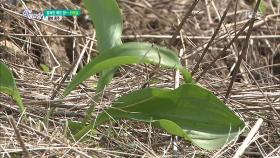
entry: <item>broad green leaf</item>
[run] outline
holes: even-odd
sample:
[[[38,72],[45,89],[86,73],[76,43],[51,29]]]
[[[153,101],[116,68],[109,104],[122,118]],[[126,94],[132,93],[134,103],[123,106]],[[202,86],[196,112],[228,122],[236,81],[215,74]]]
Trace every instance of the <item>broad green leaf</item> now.
[[[142,43],[132,42],[133,43],[128,43],[106,50],[95,58],[80,71],[74,78],[68,86],[65,91],[63,97],[69,94],[71,90],[72,90],[79,84],[91,76],[103,70],[110,69],[110,68],[126,64],[138,64],[142,63],[159,64],[164,67],[173,68],[184,70],[182,67],[178,58],[175,53],[168,49],[163,48],[158,46],[146,43]],[[187,70],[185,70],[185,73],[189,74]],[[189,78],[184,80],[190,80]],[[189,77],[191,76],[186,75]]]
[[[189,83],[190,84],[185,84],[174,90],[165,89],[149,88],[136,91],[121,97],[108,109],[97,117],[94,125],[97,126],[109,120],[126,119],[138,120],[148,122],[152,122],[156,124],[167,131],[168,133],[180,136],[205,149],[212,150],[217,149],[234,139],[244,127],[244,122],[239,119],[225,104],[209,91],[199,86]],[[86,127],[74,136],[78,138],[94,127],[92,123]]]
[[[12,73],[6,65],[0,61],[0,92],[2,92],[12,97],[17,103],[21,112],[25,111],[24,110],[24,107],[22,102],[21,97],[18,90],[17,89],[15,81],[13,77]]]
[[[85,5],[85,6],[88,11],[90,16],[93,21],[95,28],[97,41],[100,52],[101,53],[105,50],[113,47],[122,44],[121,37],[123,25],[121,14],[120,10],[116,1],[114,0],[85,0],[83,1]],[[102,91],[107,84],[111,81],[116,70],[116,68],[112,68],[107,70],[103,70],[101,76],[100,80],[98,82],[97,88],[97,92],[98,92]]]

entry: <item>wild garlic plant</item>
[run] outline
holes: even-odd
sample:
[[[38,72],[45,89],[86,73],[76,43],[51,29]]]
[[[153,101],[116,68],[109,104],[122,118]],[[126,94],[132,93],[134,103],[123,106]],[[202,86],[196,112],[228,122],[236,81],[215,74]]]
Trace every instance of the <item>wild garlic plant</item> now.
[[[91,76],[101,72],[96,91],[97,94],[103,91],[105,86],[108,85],[113,78],[115,72],[119,66],[130,64],[151,64],[158,65],[162,68],[179,70],[183,77],[185,83],[173,90],[162,88],[147,88],[141,89],[120,97],[110,107],[93,119],[91,117],[94,110],[94,106],[89,107],[83,122],[79,122],[69,121],[69,127],[75,139],[79,139],[85,136],[91,130],[111,119],[128,119],[141,121],[151,123],[157,127],[161,128],[173,135],[179,136],[191,142],[200,147],[210,150],[218,149],[236,137],[245,126],[243,121],[237,116],[219,99],[211,92],[193,82],[189,71],[182,66],[178,57],[174,51],[154,44],[138,42],[122,43],[121,38],[123,23],[120,10],[115,0],[83,0],[84,4],[94,24],[99,51],[99,55],[92,59],[84,68],[80,70],[67,87],[64,92],[62,98],[67,96],[77,86]],[[96,99],[102,96],[97,95]]]

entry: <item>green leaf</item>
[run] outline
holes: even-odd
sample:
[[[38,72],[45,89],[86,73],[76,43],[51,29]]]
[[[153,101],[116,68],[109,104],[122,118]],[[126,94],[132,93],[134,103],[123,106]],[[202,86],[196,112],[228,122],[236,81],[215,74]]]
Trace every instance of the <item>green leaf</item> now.
[[[121,15],[120,10],[116,1],[114,0],[84,0],[84,5],[88,11],[89,15],[93,21],[96,32],[96,37],[98,45],[100,51],[103,51],[110,48],[121,44],[122,24],[122,19]]]
[[[48,66],[44,64],[40,64],[40,66],[44,73],[45,72],[50,72],[49,67]]]
[[[6,65],[0,61],[0,92],[2,92],[12,97],[17,103],[21,112],[24,112],[24,107],[22,102],[21,97],[18,90],[17,89],[15,81],[13,77],[12,73]]]
[[[99,80],[98,81],[97,85],[96,90],[97,93],[102,92],[105,87],[105,86],[109,84],[113,78],[115,73],[117,69],[118,68],[110,68],[110,69],[102,71],[102,73]]]
[[[84,128],[86,126],[83,123],[75,121],[68,120],[68,126],[69,130],[67,134],[69,135],[67,136],[71,138],[74,135],[76,134]],[[92,128],[91,129],[87,131],[87,135],[84,135],[83,139],[81,140],[85,140],[89,138],[90,137],[91,137],[95,136],[97,132]],[[77,140],[83,137],[82,136],[77,139],[76,140],[74,136],[75,141],[79,141]]]
[[[267,9],[265,4],[263,0],[261,0],[259,6],[259,10],[263,15],[265,13],[266,9]]]
[[[156,123],[155,121],[155,125],[160,127],[164,129],[169,133],[173,135],[179,136],[185,138],[186,140],[190,140],[190,139],[187,135],[182,128],[175,123],[169,120],[163,119],[158,120]]]
[[[65,91],[63,95],[64,96],[68,95],[76,86],[91,76],[103,70],[110,69],[110,68],[126,64],[138,64],[142,63],[159,64],[164,67],[173,68],[184,70],[181,65],[179,59],[173,51],[154,45],[146,43],[142,43],[132,42],[133,43],[128,43],[106,50],[95,58],[80,71],[74,78],[68,86]]]
[[[68,120],[68,125],[69,129],[71,132],[71,134],[75,134],[79,132],[79,131],[83,129],[84,125],[82,123],[74,121]]]
[[[88,11],[91,18],[93,20],[96,32],[96,36],[98,45],[100,52],[101,53],[105,50],[113,47],[122,44],[121,37],[123,25],[122,20],[121,13],[117,3],[115,0],[85,0],[83,1],[85,5],[85,6]],[[111,81],[116,70],[116,68],[112,68],[107,70],[103,70],[101,76],[100,80],[98,81],[97,92],[98,92],[102,91],[107,84]]]
[[[168,133],[180,136],[202,148],[210,150],[218,149],[236,137],[244,127],[244,122],[237,117],[228,107],[213,94],[209,91],[199,86],[189,83],[190,84],[185,84],[174,90],[165,89],[149,88],[136,91],[121,97],[108,109],[99,115],[98,116],[95,122],[95,127],[113,118],[113,120],[122,119],[130,119],[148,122],[152,122],[156,124],[167,131]],[[87,126],[74,136],[77,138],[80,137],[94,127],[93,124]]]
[[[181,68],[180,70],[184,79],[185,83],[195,83],[194,79],[193,81],[192,78],[191,73],[186,69],[185,68]]]

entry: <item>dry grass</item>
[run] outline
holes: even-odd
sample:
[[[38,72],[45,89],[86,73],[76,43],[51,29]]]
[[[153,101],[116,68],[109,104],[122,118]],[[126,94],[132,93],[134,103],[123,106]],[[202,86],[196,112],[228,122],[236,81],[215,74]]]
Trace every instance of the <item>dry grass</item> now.
[[[62,90],[53,99],[52,97],[63,76],[70,67],[73,61],[80,56],[83,48],[88,47],[78,70],[92,58],[96,55],[96,43],[92,26],[85,15],[78,18],[65,18],[59,22],[34,21],[24,18],[21,14],[24,8],[22,1],[17,8],[12,6],[2,5],[0,11],[0,57],[13,71],[25,105],[27,109],[28,121],[24,122],[19,115],[19,110],[13,101],[5,95],[0,94],[0,118],[0,152],[2,157],[19,157],[24,154],[23,149],[19,142],[19,138],[15,131],[19,131],[20,136],[29,154],[35,157],[90,157],[94,155],[98,157],[173,157],[171,136],[146,124],[128,121],[121,121],[104,125],[97,130],[97,134],[90,141],[74,142],[67,139],[65,120],[80,120],[84,115],[85,110],[95,94],[95,89],[91,86],[96,83],[98,77],[94,76],[74,91],[61,103],[57,99]],[[232,76],[232,71],[238,60],[238,55],[244,46],[247,29],[226,51],[222,52],[222,50],[236,34],[234,33],[229,37],[229,33],[240,30],[243,25],[249,20],[248,14],[254,6],[246,4],[243,0],[239,0],[236,12],[234,3],[231,7],[217,36],[211,45],[193,78],[201,77],[199,82],[225,101],[247,124],[247,129],[251,128],[260,117],[264,120],[260,128],[242,157],[280,157],[280,124],[279,120],[280,108],[280,3],[276,0],[266,1],[267,9],[264,15],[255,21],[248,47],[247,53],[238,70],[229,98],[225,98]],[[193,2],[189,0],[119,0],[124,18],[123,41],[145,41],[167,46],[179,23]],[[182,28],[178,37],[172,46],[176,51],[182,50],[183,54],[181,58],[182,62],[192,71],[219,22],[219,19],[227,5],[226,1],[207,1],[200,0]],[[150,76],[155,67],[143,65],[141,66],[125,66],[120,69],[110,86],[106,88],[101,101],[96,108],[95,116],[100,111],[110,105],[116,97],[140,88],[149,80],[149,86],[174,88],[173,70],[161,70]],[[232,157],[249,132],[244,132],[239,139],[220,150],[211,152],[200,149],[182,140],[178,140],[178,157]],[[28,8],[40,11],[49,8],[81,8],[74,2],[66,1],[30,2],[24,3]],[[42,122],[49,106],[56,106],[57,110],[54,117],[50,119],[50,124],[48,128]],[[46,73],[41,70],[40,63],[51,67],[53,71]],[[12,126],[9,114],[18,122],[16,127]],[[208,66],[219,53],[222,53],[214,65]],[[62,85],[62,89],[68,84],[71,78],[71,74]],[[199,76],[206,68],[208,69],[204,75]]]

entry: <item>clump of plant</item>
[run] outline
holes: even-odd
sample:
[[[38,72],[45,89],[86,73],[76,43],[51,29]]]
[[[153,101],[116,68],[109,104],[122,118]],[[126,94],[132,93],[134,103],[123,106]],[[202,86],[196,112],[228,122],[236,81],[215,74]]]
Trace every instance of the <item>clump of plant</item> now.
[[[244,127],[244,122],[238,117],[220,100],[208,90],[194,83],[190,74],[181,64],[175,52],[171,50],[149,43],[134,42],[122,44],[121,40],[122,26],[122,19],[120,10],[115,0],[84,0],[84,4],[88,11],[94,23],[99,50],[99,54],[76,75],[63,93],[64,98],[78,85],[94,74],[102,72],[98,82],[95,100],[100,97],[99,93],[103,91],[105,86],[109,84],[112,79],[115,72],[119,66],[127,64],[151,64],[158,65],[162,68],[175,69],[180,71],[184,79],[184,84],[173,90],[161,88],[145,88],[120,97],[110,107],[93,119],[91,119],[92,113],[94,109],[94,103],[87,111],[86,116],[82,122],[70,122],[69,126],[75,139],[80,139],[90,131],[109,120],[128,119],[141,121],[151,123],[157,127],[161,128],[173,135],[179,136],[205,149],[211,150],[218,149],[235,138]]]

